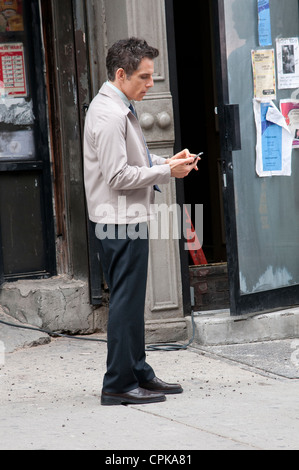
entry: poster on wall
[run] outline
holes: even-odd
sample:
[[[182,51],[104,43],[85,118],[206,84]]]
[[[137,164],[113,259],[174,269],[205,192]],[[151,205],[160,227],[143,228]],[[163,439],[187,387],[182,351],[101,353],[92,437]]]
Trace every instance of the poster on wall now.
[[[271,23],[270,7],[269,0],[258,0],[258,23],[259,41],[259,45],[263,47],[268,46],[272,46]]]
[[[299,87],[299,45],[298,38],[296,37],[294,38],[280,38],[276,40],[277,52],[277,64],[278,86],[279,89],[290,89]]]
[[[0,132],[0,159],[14,159],[14,158],[18,159],[22,158],[31,159],[35,157],[35,150],[34,137],[33,130],[21,130],[13,132]]]
[[[293,148],[299,148],[299,100],[285,99],[287,100],[281,100],[280,105],[281,111],[286,121],[286,123],[293,137]]]
[[[257,132],[256,155],[256,171],[259,177],[286,176],[291,176],[292,158],[292,146],[293,138],[284,118],[282,114],[272,101],[266,102],[258,100],[254,100],[254,112]]]
[[[23,12],[23,0],[0,0],[0,32],[9,32],[24,31]]]
[[[253,73],[254,87],[254,98],[259,99],[265,99],[272,100],[276,99],[276,85],[275,62],[275,58],[274,49],[267,49],[263,50],[251,50],[252,60]]]
[[[22,43],[0,43],[0,97],[27,97],[27,91],[25,69],[24,47]]]

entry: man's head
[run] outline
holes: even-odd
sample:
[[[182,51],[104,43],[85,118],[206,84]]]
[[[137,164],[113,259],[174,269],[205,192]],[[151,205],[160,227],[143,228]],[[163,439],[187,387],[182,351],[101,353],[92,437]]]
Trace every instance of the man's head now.
[[[133,100],[140,101],[145,95],[149,88],[153,87],[154,60],[159,54],[158,50],[148,45],[145,40],[135,38],[125,39],[117,42],[109,49],[106,62],[108,75],[108,79],[116,86],[127,96],[129,100]]]

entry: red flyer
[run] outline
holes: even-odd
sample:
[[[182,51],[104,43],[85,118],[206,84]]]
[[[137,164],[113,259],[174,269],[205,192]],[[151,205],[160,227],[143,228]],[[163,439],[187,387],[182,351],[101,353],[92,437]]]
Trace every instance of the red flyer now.
[[[299,148],[299,100],[295,99],[285,99],[280,101],[280,105],[281,111],[285,119],[289,129],[293,137],[293,148]]]
[[[27,91],[25,70],[24,47],[22,43],[2,43],[0,46],[0,95],[6,97],[27,97]]]

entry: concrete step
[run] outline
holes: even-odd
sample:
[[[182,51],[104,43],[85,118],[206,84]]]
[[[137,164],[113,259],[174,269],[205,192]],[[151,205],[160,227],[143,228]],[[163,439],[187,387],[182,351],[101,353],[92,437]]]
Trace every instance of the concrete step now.
[[[204,312],[195,312],[193,315],[193,321],[191,316],[186,318],[187,324],[188,337],[191,338],[194,330],[194,344],[205,345],[213,345],[236,344],[275,340],[279,340],[299,337],[299,307],[266,313],[247,316],[230,316],[230,310],[220,310]]]

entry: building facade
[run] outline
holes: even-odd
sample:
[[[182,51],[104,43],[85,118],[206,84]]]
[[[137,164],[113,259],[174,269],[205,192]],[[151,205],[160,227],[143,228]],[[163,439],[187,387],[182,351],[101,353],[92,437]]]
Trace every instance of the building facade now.
[[[195,288],[195,305],[198,310],[230,307],[232,316],[299,304],[299,273],[294,260],[299,238],[298,201],[295,179],[298,159],[293,159],[293,175],[287,178],[259,178],[255,172],[256,144],[252,103],[254,92],[250,50],[276,50],[276,37],[290,36],[287,20],[298,6],[293,0],[288,0],[283,19],[279,21],[282,7],[277,0],[271,1],[272,43],[262,47],[257,28],[260,11],[256,0],[210,0],[188,8],[176,0],[0,0],[0,242],[0,302],[6,313],[28,323],[53,330],[86,333],[105,329],[109,297],[102,275],[94,229],[87,216],[83,180],[83,153],[82,144],[85,114],[90,102],[106,79],[105,59],[109,46],[118,39],[131,36],[141,36],[161,51],[155,68],[155,86],[137,109],[147,142],[154,153],[167,157],[186,147],[193,153],[204,152],[199,172],[163,188],[156,202],[162,207],[179,206],[183,226],[188,219],[197,227],[194,207],[203,206],[203,241],[204,267],[194,266],[194,257],[200,251],[173,236],[151,240],[146,317],[148,340],[171,340],[184,339],[186,332],[185,316],[191,313],[190,286]],[[287,190],[291,190],[292,214],[284,210]],[[292,38],[298,36],[298,18],[293,15]],[[291,91],[277,91],[277,99],[291,97]],[[291,232],[281,229],[281,219],[291,228]],[[186,206],[190,211],[189,218],[184,211]],[[276,202],[275,209],[271,208],[271,200]],[[175,216],[170,224],[178,224]]]

